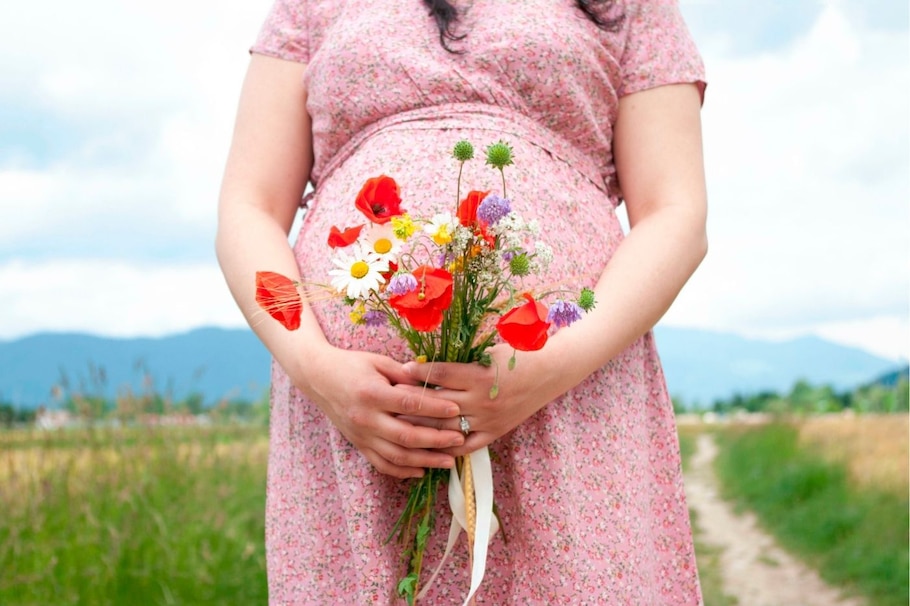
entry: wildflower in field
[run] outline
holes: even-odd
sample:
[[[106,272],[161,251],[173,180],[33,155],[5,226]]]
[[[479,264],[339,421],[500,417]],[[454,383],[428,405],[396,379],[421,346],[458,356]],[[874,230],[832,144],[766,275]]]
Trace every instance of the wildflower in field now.
[[[534,299],[532,295],[525,293],[526,302],[503,315],[496,325],[499,335],[516,350],[527,351],[533,351],[541,349],[547,341],[547,334],[550,324],[547,320],[547,308],[542,304]]]
[[[511,212],[510,200],[493,193],[485,197],[478,208],[477,217],[482,221],[488,225],[494,225]]]
[[[366,180],[355,201],[355,207],[359,210],[373,223],[388,223],[394,216],[402,214],[400,192],[398,184],[392,178],[385,175],[381,175]]]
[[[418,285],[417,280],[411,273],[396,273],[390,280],[388,288],[388,292],[394,295],[402,295],[414,291]]]
[[[395,237],[394,230],[392,226],[388,224],[372,224],[363,238],[363,245],[365,249],[377,259],[388,264],[396,262],[401,249],[401,241]]]
[[[582,310],[575,302],[560,300],[556,300],[550,305],[547,317],[547,321],[559,327],[565,327],[581,319],[582,315]]]
[[[451,242],[455,233],[456,225],[455,221],[450,212],[435,214],[423,230],[429,234],[435,244],[442,246]]]
[[[408,214],[404,212],[404,214],[392,217],[391,222],[393,228],[393,232],[397,239],[404,241],[407,241],[417,230],[417,226]]]
[[[332,248],[345,247],[354,243],[359,236],[364,226],[362,225],[361,225],[341,230],[335,226],[331,227],[328,239],[328,245]]]
[[[257,271],[256,276],[256,290],[255,299],[259,306],[280,323],[288,330],[296,330],[300,325],[302,306],[302,300],[295,283],[284,275],[269,271]]]
[[[372,291],[378,291],[381,284],[385,282],[382,273],[388,269],[388,264],[367,253],[361,246],[355,245],[350,255],[346,250],[338,250],[335,257],[332,261],[335,268],[329,271],[332,286],[337,290],[344,293],[351,299],[366,299]]]

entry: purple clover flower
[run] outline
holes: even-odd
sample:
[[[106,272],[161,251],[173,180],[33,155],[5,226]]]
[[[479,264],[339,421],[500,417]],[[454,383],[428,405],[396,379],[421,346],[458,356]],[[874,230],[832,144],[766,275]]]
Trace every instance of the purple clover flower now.
[[[580,320],[582,316],[582,309],[576,303],[569,301],[557,300],[549,307],[547,321],[554,324],[558,327],[565,327],[570,325],[576,321]]]
[[[387,320],[386,314],[378,310],[371,310],[364,313],[362,320],[366,326],[375,327],[384,325]]]
[[[494,193],[488,195],[480,204],[477,211],[477,218],[488,225],[494,225],[511,212],[510,203],[509,199],[501,197]]]
[[[416,277],[409,273],[398,273],[393,275],[388,286],[388,291],[395,295],[403,295],[413,291],[417,288],[418,284]]]

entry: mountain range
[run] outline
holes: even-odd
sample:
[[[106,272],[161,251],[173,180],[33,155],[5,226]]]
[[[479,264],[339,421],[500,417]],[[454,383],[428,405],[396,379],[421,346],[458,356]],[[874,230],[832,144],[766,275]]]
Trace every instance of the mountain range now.
[[[38,334],[0,343],[0,400],[24,409],[42,405],[55,406],[54,388],[110,397],[128,390],[135,393],[151,389],[179,400],[193,393],[201,394],[208,405],[226,399],[258,399],[268,390],[270,356],[252,332],[246,329],[204,328],[160,338],[111,338],[84,334],[52,333]],[[786,392],[800,378],[814,384],[829,384],[838,390],[851,389],[896,369],[900,363],[811,336],[779,343],[696,329],[658,326],[655,333],[670,392],[690,406],[708,406],[718,399],[767,390]]]

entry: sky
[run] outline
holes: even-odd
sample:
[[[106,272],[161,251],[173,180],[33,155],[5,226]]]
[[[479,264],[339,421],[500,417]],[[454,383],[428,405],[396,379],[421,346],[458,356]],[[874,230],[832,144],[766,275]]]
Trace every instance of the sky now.
[[[225,287],[213,253],[217,195],[249,48],[272,0],[84,0],[78,3],[49,0],[38,3],[6,3],[0,10],[0,341],[52,330],[114,336],[161,336],[204,326],[242,327],[245,323]],[[899,0],[681,0],[683,13],[705,61],[709,83],[702,115],[709,200],[709,255],[661,323],[775,340],[814,335],[900,361],[910,357],[910,25],[907,3]]]

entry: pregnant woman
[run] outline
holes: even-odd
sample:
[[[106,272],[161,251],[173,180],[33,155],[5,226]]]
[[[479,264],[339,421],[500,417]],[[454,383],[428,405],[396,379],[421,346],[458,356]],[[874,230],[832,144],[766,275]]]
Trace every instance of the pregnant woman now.
[[[277,0],[252,48],[220,199],[217,253],[236,302],[274,358],[266,536],[270,601],[275,604],[399,604],[395,586],[405,567],[398,545],[385,541],[408,496],[408,479],[431,467],[453,467],[454,457],[490,446],[496,499],[505,534],[493,537],[477,604],[536,604],[657,605],[699,604],[700,597],[671,403],[651,331],[706,254],[706,202],[699,113],[705,84],[702,63],[674,0]],[[254,273],[265,269],[310,282],[327,282],[332,267],[326,239],[331,227],[362,223],[353,202],[365,179],[386,173],[400,184],[403,204],[414,217],[451,209],[457,170],[450,149],[461,138],[482,146],[501,139],[512,145],[515,164],[507,169],[509,199],[524,218],[538,220],[555,256],[541,282],[593,287],[598,305],[580,321],[554,334],[543,350],[519,353],[515,370],[499,373],[499,396],[489,399],[495,369],[473,364],[413,364],[403,342],[385,328],[352,327],[346,306],[332,300],[305,304],[300,330],[288,331],[256,310]],[[468,552],[462,548],[442,570],[423,602],[429,605],[461,604],[469,586]],[[465,166],[464,182],[474,189],[496,189],[498,176],[476,159]],[[424,560],[432,567],[442,557],[446,532],[435,531]],[[309,182],[304,218],[292,248],[287,237]],[[488,351],[505,370],[513,349],[501,344]],[[624,203],[631,227],[625,235],[615,212]],[[427,380],[440,388],[417,399],[414,388]],[[444,496],[437,517],[446,520]]]

